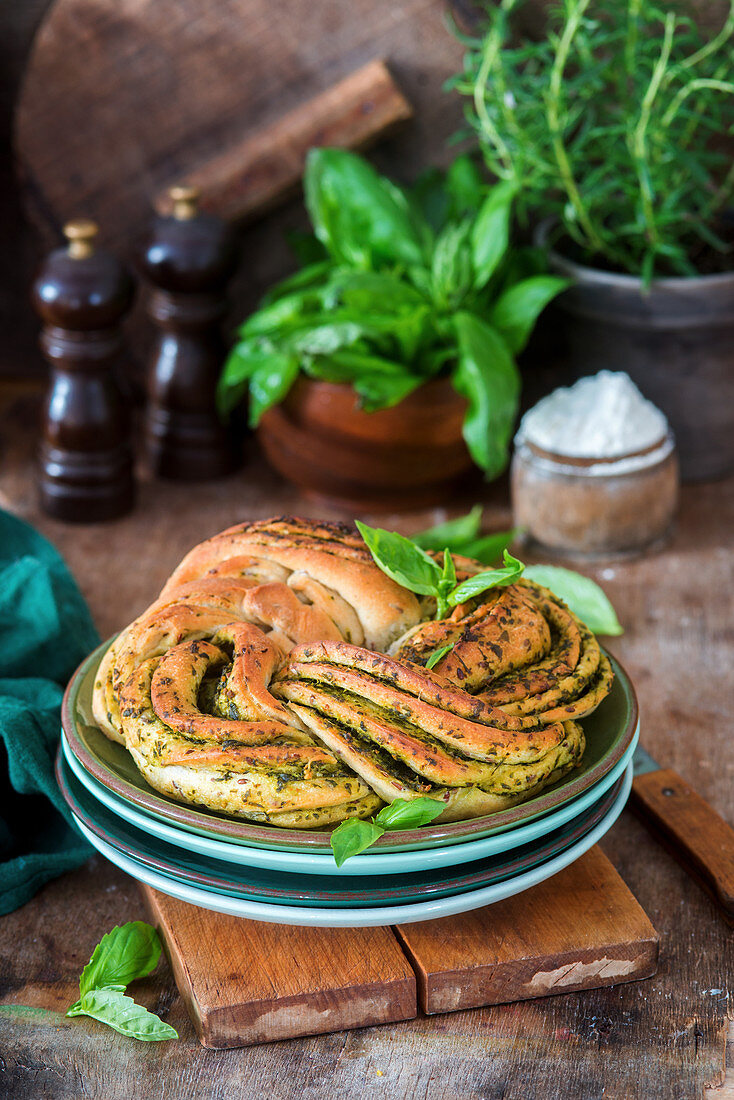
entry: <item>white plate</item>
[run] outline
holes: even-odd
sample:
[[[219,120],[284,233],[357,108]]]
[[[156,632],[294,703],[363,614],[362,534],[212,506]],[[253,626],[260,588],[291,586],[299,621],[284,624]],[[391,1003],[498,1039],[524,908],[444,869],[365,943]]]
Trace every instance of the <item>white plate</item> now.
[[[77,820],[78,828],[94,847],[114,864],[138,880],[168,895],[205,909],[270,923],[319,927],[355,927],[382,926],[430,920],[483,907],[517,894],[545,880],[571,864],[588,850],[606,833],[622,811],[631,790],[633,771],[631,763],[627,769],[620,793],[605,817],[580,841],[544,864],[514,878],[467,893],[421,902],[389,907],[354,909],[324,909],[277,905],[246,901],[198,888],[157,873],[120,853],[92,833]]]
[[[463,843],[428,849],[385,853],[364,853],[337,868],[331,853],[301,853],[252,847],[210,838],[184,830],[143,812],[105,787],[86,772],[69,747],[62,733],[62,743],[65,759],[77,779],[94,797],[115,814],[145,832],[178,847],[225,862],[274,870],[323,875],[367,875],[398,874],[457,865],[482,858],[498,855],[535,840],[562,826],[593,805],[623,775],[633,755],[639,736],[639,724],[628,749],[613,769],[588,791],[548,814],[507,831]]]

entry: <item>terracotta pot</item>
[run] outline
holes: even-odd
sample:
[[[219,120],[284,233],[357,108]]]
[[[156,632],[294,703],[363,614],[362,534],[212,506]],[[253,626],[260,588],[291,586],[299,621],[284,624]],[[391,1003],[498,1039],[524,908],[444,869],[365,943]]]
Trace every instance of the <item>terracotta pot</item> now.
[[[283,403],[270,409],[262,418],[257,434],[266,456],[275,469],[304,492],[342,504],[368,509],[406,511],[447,502],[474,465],[461,435],[466,403],[446,379],[431,380],[394,407],[369,413],[359,409],[352,386],[312,380],[300,376]]]

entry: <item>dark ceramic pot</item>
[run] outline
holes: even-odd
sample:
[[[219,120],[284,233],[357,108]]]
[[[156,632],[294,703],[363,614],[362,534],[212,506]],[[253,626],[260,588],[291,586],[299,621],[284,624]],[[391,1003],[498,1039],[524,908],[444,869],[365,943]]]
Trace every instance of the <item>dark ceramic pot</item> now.
[[[646,293],[637,277],[606,272],[577,264],[551,250],[548,259],[553,270],[572,279],[574,284],[554,302],[560,340],[559,353],[573,379],[593,374],[602,369],[626,371],[644,395],[665,413],[676,436],[682,479],[689,482],[716,479],[734,472],[734,273],[655,280]]]
[[[334,502],[371,510],[407,511],[445,503],[457,492],[473,464],[461,434],[466,405],[447,379],[436,379],[422,385],[395,407],[368,413],[358,408],[356,394],[351,386],[313,380],[300,376],[282,404],[267,410],[258,429],[258,439],[273,468],[308,494]]]

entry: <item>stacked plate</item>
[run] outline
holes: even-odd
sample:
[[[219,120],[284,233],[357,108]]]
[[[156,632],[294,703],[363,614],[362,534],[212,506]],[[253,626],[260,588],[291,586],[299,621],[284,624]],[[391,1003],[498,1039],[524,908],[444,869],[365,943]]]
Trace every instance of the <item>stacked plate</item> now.
[[[632,758],[639,731],[635,693],[626,675],[614,658],[615,683],[611,694],[583,724],[588,745],[579,769],[521,806],[473,820],[385,834],[374,847],[336,868],[327,833],[269,828],[174,801],[149,787],[124,747],[107,739],[94,723],[90,704],[95,674],[106,645],[99,648],[80,667],[66,692],[62,715],[62,737],[57,764],[58,782],[80,830],[96,849],[135,878],[163,892],[199,906],[260,921],[317,926],[370,926],[427,920],[484,906],[525,890],[569,865],[600,839],[618,817],[628,797],[632,779]]]

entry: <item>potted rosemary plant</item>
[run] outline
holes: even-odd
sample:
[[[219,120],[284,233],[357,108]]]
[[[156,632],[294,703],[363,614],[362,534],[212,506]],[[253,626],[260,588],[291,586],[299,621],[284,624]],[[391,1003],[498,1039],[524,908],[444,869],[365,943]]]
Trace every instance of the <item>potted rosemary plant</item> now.
[[[552,0],[547,12],[547,32],[537,40],[517,37],[514,16],[524,0],[486,4],[486,25],[479,36],[467,40],[464,70],[454,84],[467,98],[467,115],[491,172],[511,186],[523,184],[517,195],[518,216],[533,225],[548,248],[551,267],[574,281],[557,302],[573,372],[578,377],[604,368],[628,371],[644,393],[666,412],[677,436],[683,474],[690,480],[718,476],[734,470],[734,433],[731,422],[734,393],[734,232],[728,211],[734,198],[731,137],[734,133],[734,0],[722,29],[709,37],[669,3],[640,0]]]
[[[306,203],[315,234],[305,241],[307,262],[301,270],[272,289],[255,313],[243,324],[220,379],[219,400],[224,413],[248,394],[250,420],[272,465],[305,491],[367,507],[414,508],[442,501],[474,464],[492,478],[504,469],[517,410],[520,380],[515,361],[544,306],[568,284],[564,278],[537,271],[537,258],[510,247],[509,238],[515,183],[486,184],[472,159],[460,156],[446,173],[431,170],[410,191],[399,188],[355,154],[335,149],[312,150],[304,178]]]

